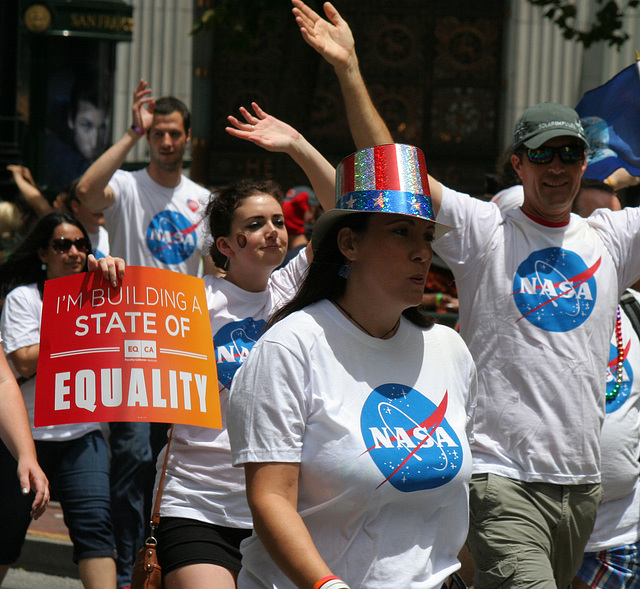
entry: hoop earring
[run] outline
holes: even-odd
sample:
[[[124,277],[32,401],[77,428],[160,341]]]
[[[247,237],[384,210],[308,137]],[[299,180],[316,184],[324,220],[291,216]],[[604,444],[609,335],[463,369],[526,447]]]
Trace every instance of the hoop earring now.
[[[228,271],[229,263],[230,259],[231,258],[227,257],[222,269],[225,271]]]

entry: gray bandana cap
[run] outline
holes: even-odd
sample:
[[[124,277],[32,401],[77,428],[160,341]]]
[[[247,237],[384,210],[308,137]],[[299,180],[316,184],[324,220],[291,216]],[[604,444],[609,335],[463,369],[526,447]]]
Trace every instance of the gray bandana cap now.
[[[552,138],[560,136],[570,136],[580,139],[588,149],[588,142],[579,117],[575,110],[560,104],[546,102],[527,108],[523,113],[516,125],[514,133],[513,150],[515,151],[523,145],[529,148],[537,148]]]

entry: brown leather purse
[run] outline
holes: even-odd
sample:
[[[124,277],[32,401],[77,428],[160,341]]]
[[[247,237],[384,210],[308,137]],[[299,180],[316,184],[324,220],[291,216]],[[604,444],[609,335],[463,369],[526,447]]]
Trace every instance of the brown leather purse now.
[[[170,447],[173,431],[173,426],[172,424],[168,439],[161,476],[159,482],[150,524],[151,528],[150,536],[146,539],[145,546],[139,550],[132,570],[131,589],[162,589],[162,578],[161,567],[158,562],[157,555],[157,540],[154,535],[160,520],[160,508],[163,489]]]

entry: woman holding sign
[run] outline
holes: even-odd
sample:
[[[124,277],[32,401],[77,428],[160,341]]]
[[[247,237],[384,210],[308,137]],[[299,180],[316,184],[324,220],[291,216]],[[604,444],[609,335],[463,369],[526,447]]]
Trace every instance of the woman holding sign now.
[[[45,280],[64,277],[89,270],[100,271],[115,287],[124,275],[124,261],[109,257],[97,261],[91,254],[91,245],[86,231],[76,219],[63,212],[53,212],[39,220],[24,240],[0,268],[0,296],[6,296],[0,323],[4,350],[20,377],[20,386],[32,425],[35,401],[35,382],[38,363],[43,291]],[[74,548],[74,560],[78,562],[80,577],[85,588],[116,587],[116,577],[114,541],[110,516],[109,467],[107,448],[98,423],[82,423],[32,428],[39,462],[50,481],[52,491],[60,502]],[[4,500],[0,516],[0,580],[10,565],[17,560],[29,526],[31,505],[29,498],[22,495],[15,484],[16,461],[3,444],[0,448],[0,496]]]
[[[312,235],[317,252],[302,286],[292,301],[274,314],[270,324],[234,380],[227,414],[234,465],[244,465],[255,534],[242,544],[242,568],[237,584],[241,588],[439,588],[459,566],[457,555],[465,540],[468,524],[468,484],[471,473],[471,456],[467,437],[475,405],[475,368],[470,353],[456,332],[429,319],[418,311],[432,257],[431,243],[450,228],[435,223],[423,153],[413,146],[392,144],[362,150],[346,158],[338,167],[336,208],[320,216]]]
[[[312,256],[312,249],[303,251],[285,267],[274,272],[281,264],[287,251],[287,235],[282,208],[282,192],[272,181],[243,181],[217,191],[208,205],[206,217],[213,240],[211,255],[216,265],[225,273],[224,278],[205,276],[205,284],[210,318],[216,353],[223,426],[222,430],[175,424],[162,497],[160,526],[157,534],[159,558],[166,588],[233,589],[240,566],[239,542],[251,534],[252,522],[246,499],[243,469],[232,468],[226,421],[228,390],[235,373],[261,334],[271,311],[291,298],[302,280]],[[227,129],[232,135],[252,141],[269,150],[286,152],[304,169],[323,206],[333,208],[334,169],[305,139],[289,126],[266,114],[254,103],[254,115],[241,108],[245,121],[229,118],[234,127]],[[163,451],[157,461],[161,467],[164,455]]]

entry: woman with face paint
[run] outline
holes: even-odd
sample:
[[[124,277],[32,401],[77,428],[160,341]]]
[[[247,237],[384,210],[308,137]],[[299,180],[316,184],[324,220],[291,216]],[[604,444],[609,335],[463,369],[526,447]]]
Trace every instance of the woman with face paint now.
[[[223,426],[221,430],[175,424],[173,432],[162,499],[160,524],[157,532],[159,561],[162,567],[164,586],[172,589],[192,587],[207,589],[234,589],[240,568],[239,543],[252,533],[252,518],[246,501],[244,471],[232,467],[226,421],[228,390],[236,372],[261,334],[272,310],[282,305],[294,295],[314,254],[310,246],[283,268],[274,271],[282,262],[287,250],[287,235],[282,208],[282,192],[274,182],[267,180],[245,180],[220,189],[212,196],[206,211],[206,218],[212,238],[211,257],[224,277],[204,276],[210,318],[216,353]],[[264,112],[254,102],[253,113],[241,108],[243,121],[229,117],[232,126],[226,130],[234,136],[251,141],[268,150],[287,153],[303,168],[325,208],[332,208],[335,172],[332,166],[294,129]],[[158,466],[162,465],[166,449],[158,457]]]

